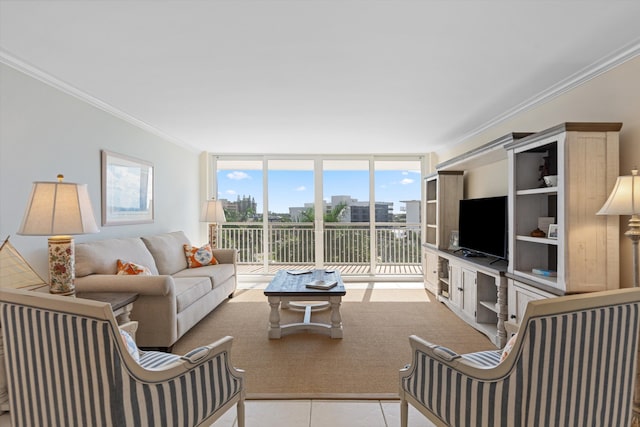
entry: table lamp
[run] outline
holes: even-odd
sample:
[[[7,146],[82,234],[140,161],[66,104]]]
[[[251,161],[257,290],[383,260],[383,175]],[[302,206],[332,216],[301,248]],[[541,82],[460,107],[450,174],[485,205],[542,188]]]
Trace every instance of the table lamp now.
[[[75,275],[75,255],[73,235],[99,232],[93,212],[86,184],[64,183],[62,175],[58,175],[58,182],[34,182],[25,213],[18,234],[23,235],[49,236],[48,243],[49,274],[50,292],[54,294],[71,295],[75,293],[74,279]]]
[[[640,212],[640,177],[637,169],[632,169],[632,175],[618,177],[614,188],[607,201],[597,214],[600,215],[631,215],[629,222],[629,230],[624,234],[631,239],[633,248],[633,257],[634,287],[640,287],[640,274],[638,262],[638,243],[640,239],[640,219],[638,215]],[[632,425],[640,425],[640,378],[637,374],[634,392],[632,415]]]
[[[203,202],[201,210],[200,222],[209,222],[209,242],[212,248],[217,248],[217,238],[218,224],[227,222],[226,221],[223,205],[223,201],[213,199]]]
[[[638,170],[634,169],[631,176],[619,176],[609,197],[603,206],[597,213],[599,215],[631,215],[629,222],[629,230],[624,234],[631,239],[633,247],[633,257],[634,287],[640,287],[640,276],[638,262],[638,243],[640,240],[640,219],[638,215],[640,212],[640,176],[638,176]]]

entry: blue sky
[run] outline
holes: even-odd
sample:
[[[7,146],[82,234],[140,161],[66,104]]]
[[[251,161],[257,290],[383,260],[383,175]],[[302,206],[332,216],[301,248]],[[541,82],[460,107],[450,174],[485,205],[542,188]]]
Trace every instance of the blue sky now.
[[[306,203],[312,203],[314,195],[313,171],[294,171],[272,170],[269,174],[269,211],[279,213],[289,213],[289,207],[302,206]],[[377,201],[394,203],[394,212],[399,213],[402,200],[419,200],[421,187],[420,182],[420,175],[417,171],[397,170],[393,171],[376,171],[375,176],[375,196]],[[219,170],[218,175],[218,198],[234,201],[239,197],[248,196],[255,197],[260,212],[263,204],[262,189],[262,171],[250,170]],[[323,199],[329,203],[332,195],[347,195],[360,201],[369,201],[368,171],[325,171],[323,178]]]

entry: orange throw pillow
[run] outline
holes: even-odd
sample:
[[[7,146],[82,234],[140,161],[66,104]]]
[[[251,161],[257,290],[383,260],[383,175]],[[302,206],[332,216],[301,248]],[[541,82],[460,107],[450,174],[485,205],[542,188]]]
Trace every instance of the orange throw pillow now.
[[[150,269],[144,266],[130,262],[124,262],[118,258],[117,263],[117,275],[152,275]]]
[[[210,244],[206,244],[201,247],[194,247],[190,245],[183,245],[189,268],[195,268],[210,265],[214,265],[218,264],[218,262],[214,255]]]

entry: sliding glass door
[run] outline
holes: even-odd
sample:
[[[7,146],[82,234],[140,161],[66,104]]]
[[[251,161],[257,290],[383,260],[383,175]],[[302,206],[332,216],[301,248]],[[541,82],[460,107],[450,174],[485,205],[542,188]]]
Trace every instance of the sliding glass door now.
[[[390,159],[373,156],[234,156],[212,156],[213,184],[218,199],[223,200],[228,223],[223,224],[219,239],[221,247],[236,247],[239,251],[240,274],[272,274],[281,269],[322,268],[338,268],[346,275],[421,275],[421,196],[422,158],[417,156]]]
[[[422,166],[420,160],[378,160],[374,161],[375,203],[375,251],[374,266],[376,273],[380,275],[413,274],[421,274],[422,270],[421,262],[422,254],[421,246],[422,240],[421,226]]]
[[[267,181],[268,231],[269,265],[267,270],[276,270],[282,268],[307,268],[316,266],[316,240],[314,226],[314,207],[316,198],[314,188],[314,161],[307,159],[268,159],[267,164]]]
[[[323,256],[324,263],[331,267],[340,269],[343,274],[369,274],[371,270],[371,263],[370,202],[371,198],[370,177],[370,161],[365,159],[361,160],[337,160],[323,160],[322,183],[324,204],[325,204],[322,226],[324,247]]]
[[[238,259],[244,266],[244,272],[248,274],[254,273],[262,274],[268,259],[265,255],[267,242],[265,238],[263,218],[264,204],[264,164],[262,158],[236,158],[230,157],[223,159],[214,156],[212,163],[214,172],[213,188],[218,188],[214,196],[223,203],[226,219],[218,236],[218,246],[224,248],[236,248],[239,254]]]

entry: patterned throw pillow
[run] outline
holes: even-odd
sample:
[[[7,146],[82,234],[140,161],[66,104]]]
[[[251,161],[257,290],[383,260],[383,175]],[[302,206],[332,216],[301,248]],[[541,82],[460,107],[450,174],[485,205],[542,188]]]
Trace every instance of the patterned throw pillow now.
[[[150,269],[144,266],[130,262],[124,262],[118,258],[117,263],[117,275],[152,275]]]
[[[508,341],[503,349],[501,357],[500,362],[503,362],[507,357],[513,348],[514,345],[517,338],[517,333],[512,335],[512,336]]]
[[[210,244],[206,244],[200,248],[185,244],[183,245],[189,268],[195,268],[210,265],[214,265],[218,264],[218,260],[214,257],[212,249]]]
[[[129,333],[121,329],[120,330],[120,334],[123,341],[128,351],[137,363],[140,361],[140,355],[139,350],[135,342]]]

